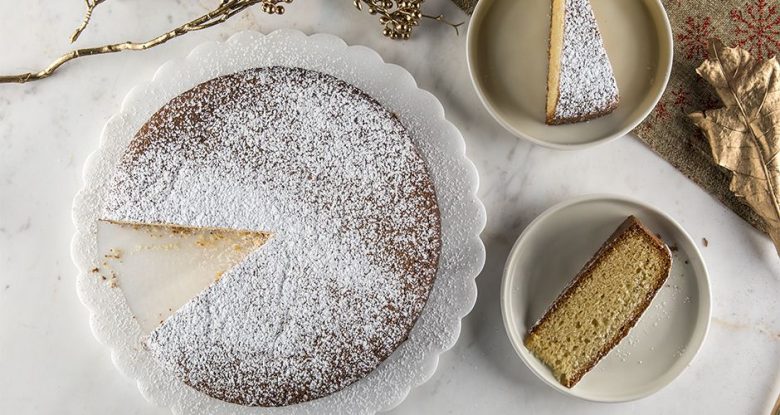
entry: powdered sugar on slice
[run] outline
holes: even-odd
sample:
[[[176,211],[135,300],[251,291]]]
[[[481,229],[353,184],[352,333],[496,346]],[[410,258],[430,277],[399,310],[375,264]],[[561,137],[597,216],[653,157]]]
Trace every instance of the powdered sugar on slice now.
[[[433,186],[423,161],[400,122],[372,99],[350,85],[326,75],[300,69],[276,67],[251,70],[209,81],[172,100],[141,129],[123,158],[111,184],[104,211],[105,219],[271,231],[274,238],[176,313],[149,337],[147,345],[161,364],[191,386],[218,399],[249,405],[282,405],[314,399],[335,392],[371,371],[403,342],[423,307],[435,278],[441,244],[438,210]]]
[[[610,111],[616,106],[619,98],[618,87],[589,0],[565,0],[563,47],[560,65],[559,95],[554,118],[567,119],[576,119]]]

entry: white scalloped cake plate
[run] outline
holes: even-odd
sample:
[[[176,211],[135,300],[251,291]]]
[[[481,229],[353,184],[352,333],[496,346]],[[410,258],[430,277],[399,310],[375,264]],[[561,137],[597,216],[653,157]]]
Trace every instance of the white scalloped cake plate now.
[[[641,202],[613,195],[587,195],[557,204],[540,215],[525,229],[513,247],[505,267],[501,291],[502,313],[507,333],[517,353],[532,372],[548,385],[563,393],[583,399],[602,402],[623,402],[642,398],[656,392],[670,383],[686,369],[704,342],[709,325],[711,312],[711,296],[706,267],[695,243],[680,225],[667,215]],[[568,389],[557,381],[550,370],[525,347],[523,340],[530,327],[541,318],[552,302],[615,229],[630,215],[635,215],[652,231],[658,233],[672,249],[673,261],[670,276],[630,333],[572,388]]]
[[[485,262],[484,246],[479,236],[486,223],[485,209],[477,197],[478,177],[475,167],[465,155],[465,143],[457,129],[445,119],[442,106],[432,94],[418,88],[412,76],[401,67],[385,63],[375,51],[361,46],[349,46],[336,36],[320,34],[309,36],[295,30],[280,30],[266,35],[250,31],[238,33],[224,42],[212,42],[197,46],[186,58],[169,61],[157,71],[152,81],[135,87],[125,97],[120,111],[107,122],[102,134],[100,147],[88,158],[84,168],[84,186],[74,199],[73,216],[77,231],[72,242],[72,257],[79,270],[77,285],[80,299],[89,310],[92,330],[97,340],[110,348],[114,363],[121,373],[136,381],[141,392],[150,401],[180,414],[366,414],[389,409],[402,402],[411,388],[425,382],[435,372],[439,355],[453,346],[459,336],[461,320],[473,307],[477,296],[475,280]],[[399,116],[426,161],[437,192],[442,222],[442,251],[436,280],[427,304],[407,340],[384,362],[367,376],[338,392],[317,400],[280,408],[251,408],[219,401],[192,389],[161,368],[139,342],[142,333],[129,308],[120,287],[112,286],[89,272],[100,259],[97,247],[97,224],[110,176],[130,140],[151,115],[171,99],[207,80],[246,69],[273,65],[298,67],[324,72],[360,88]]]
[[[476,91],[486,109],[502,126],[515,135],[546,147],[568,150],[584,148],[615,139],[628,133],[647,117],[659,100],[667,84],[671,71],[673,48],[673,37],[670,24],[660,0],[590,0],[612,65],[620,94],[620,102],[616,110],[610,114],[587,122],[550,126],[545,123],[546,84],[550,22],[550,0],[480,0],[473,14],[468,31],[467,48],[469,72]]]

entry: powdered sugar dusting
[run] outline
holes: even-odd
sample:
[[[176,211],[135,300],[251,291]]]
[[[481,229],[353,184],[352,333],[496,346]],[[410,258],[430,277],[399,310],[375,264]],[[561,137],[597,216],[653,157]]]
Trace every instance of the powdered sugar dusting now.
[[[617,104],[619,97],[617,84],[589,0],[565,0],[565,8],[563,46],[560,67],[559,96],[554,118],[563,119],[589,118],[612,110]]]
[[[103,213],[106,219],[271,231],[273,239],[184,307],[150,336],[147,345],[157,359],[186,383],[218,399],[249,405],[282,405],[319,398],[340,389],[370,372],[404,341],[424,305],[435,277],[441,244],[437,200],[424,163],[400,122],[372,99],[347,84],[320,73],[298,69],[275,67],[247,71],[212,80],[174,99],[144,126],[131,144],[113,180]]]

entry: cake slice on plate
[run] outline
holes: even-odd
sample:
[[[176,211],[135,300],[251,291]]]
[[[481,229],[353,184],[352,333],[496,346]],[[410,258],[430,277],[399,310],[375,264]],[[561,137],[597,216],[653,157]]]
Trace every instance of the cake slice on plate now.
[[[589,0],[552,0],[552,4],[547,93],[546,118],[547,124],[553,125],[585,121],[605,115],[613,111],[618,106],[619,94],[612,67],[603,44],[602,38]]]
[[[630,216],[622,223],[553,303],[543,317],[529,331],[524,341],[527,348],[553,371],[555,377],[563,386],[571,388],[628,334],[664,283],[670,272],[672,259],[670,249],[634,216]]]

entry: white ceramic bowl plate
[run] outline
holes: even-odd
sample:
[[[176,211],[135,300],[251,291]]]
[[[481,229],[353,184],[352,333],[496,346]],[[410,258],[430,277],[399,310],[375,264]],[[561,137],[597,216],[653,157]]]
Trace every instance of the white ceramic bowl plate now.
[[[559,126],[545,125],[546,84],[550,17],[550,0],[480,0],[470,23],[467,45],[469,71],[476,90],[486,108],[501,125],[517,136],[545,146],[560,149],[577,149],[608,141],[626,134],[638,125],[653,109],[664,91],[671,71],[673,44],[671,28],[663,6],[659,0],[590,0],[620,89],[620,104],[612,114],[586,122]]]
[[[703,343],[710,322],[710,292],[706,268],[694,243],[684,230],[670,217],[642,203],[613,196],[586,196],[559,204],[549,209],[533,221],[520,236],[510,254],[504,273],[501,295],[503,318],[508,335],[517,353],[538,377],[557,390],[587,400],[610,402],[629,401],[647,396],[659,390],[683,372]],[[673,250],[673,262],[671,274],[637,324],[623,340],[570,390],[558,383],[548,368],[528,351],[523,343],[523,337],[597,249],[627,216],[632,214],[638,217],[647,227],[661,236]]]

